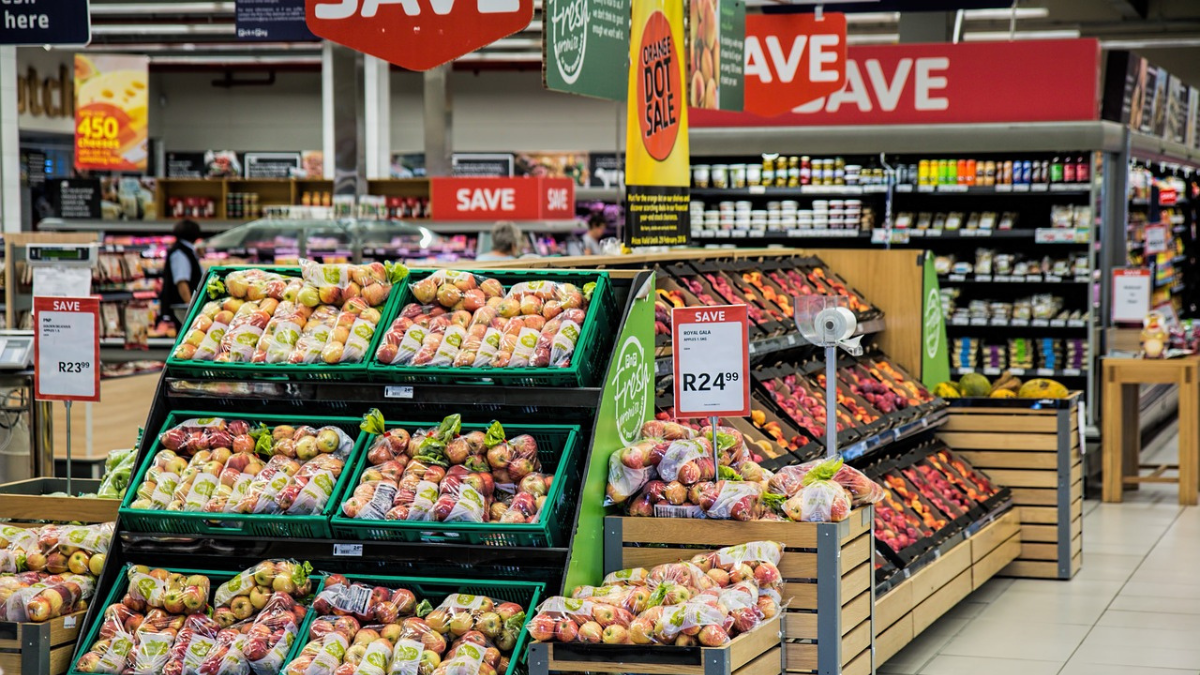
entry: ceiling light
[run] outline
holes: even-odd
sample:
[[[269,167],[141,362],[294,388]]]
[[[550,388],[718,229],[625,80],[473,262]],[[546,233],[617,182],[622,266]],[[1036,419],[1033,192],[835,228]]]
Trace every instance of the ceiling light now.
[[[1113,40],[1103,40],[1099,43],[1103,49],[1110,50],[1168,49],[1200,47],[1200,37],[1195,36],[1191,37],[1177,37]]]
[[[150,61],[151,65],[213,65],[217,66],[232,65],[321,65],[321,59],[319,55],[306,56],[298,54],[283,56],[247,55],[206,56],[200,55],[179,56],[175,55],[150,55]]]
[[[102,35],[134,35],[143,36],[166,35],[233,35],[237,32],[235,25],[231,23],[213,24],[209,23],[185,24],[159,24],[148,23],[144,24],[92,24],[91,31],[93,36]]]
[[[215,2],[158,2],[136,3],[109,3],[91,2],[90,7],[90,15],[95,16],[100,16],[157,14],[233,14],[235,10],[235,2],[223,1]]]
[[[987,20],[1006,21],[1013,18],[1014,10],[1010,9],[969,9],[963,11],[965,20]],[[1015,12],[1015,18],[1019,20],[1026,19],[1041,19],[1049,17],[1049,10],[1045,8],[1017,8]]]
[[[1013,33],[1006,31],[994,31],[967,33],[963,36],[963,42],[987,42],[991,41],[1000,42],[1014,40],[1039,40],[1062,39],[1075,39],[1081,36],[1080,30],[1066,30],[1020,31]]]
[[[847,45],[871,45],[894,44],[899,43],[899,35],[895,33],[887,34],[855,34],[847,35]]]

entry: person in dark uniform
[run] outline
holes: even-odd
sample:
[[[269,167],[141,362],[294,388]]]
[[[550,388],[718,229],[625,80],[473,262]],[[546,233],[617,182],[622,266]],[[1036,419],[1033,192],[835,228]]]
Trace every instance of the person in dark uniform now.
[[[163,315],[178,323],[172,312],[172,307],[176,305],[189,305],[201,282],[203,273],[194,243],[201,238],[200,227],[195,221],[185,219],[177,223],[172,231],[176,240],[168,251],[167,260],[163,275],[163,282],[160,298],[160,310]]]

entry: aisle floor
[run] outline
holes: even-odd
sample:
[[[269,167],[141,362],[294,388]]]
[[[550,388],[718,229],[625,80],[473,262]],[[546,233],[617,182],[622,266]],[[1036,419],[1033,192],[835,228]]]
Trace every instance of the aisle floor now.
[[[1199,675],[1200,666],[1200,577],[1196,573],[1200,552],[1200,507],[1179,507],[1175,485],[1155,485],[1127,493],[1123,504],[1084,503],[1083,568],[1072,581],[993,579],[937,621],[900,652],[878,668],[878,673],[919,675]],[[1175,439],[1171,436],[1143,457],[1164,462],[1178,451]]]

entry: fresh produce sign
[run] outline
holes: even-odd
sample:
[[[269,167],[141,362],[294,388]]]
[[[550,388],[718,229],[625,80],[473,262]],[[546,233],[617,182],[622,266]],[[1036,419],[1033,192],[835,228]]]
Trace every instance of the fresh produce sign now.
[[[75,59],[75,169],[80,170],[144,172],[147,168],[148,152],[148,58],[143,56],[76,54]]]
[[[544,9],[543,50],[543,82],[546,89],[612,100],[625,100],[630,32],[629,24],[630,0],[546,0]]]
[[[427,3],[414,0],[383,2],[371,0],[305,0],[307,27],[316,35],[410,70],[425,71],[467,54],[527,27],[533,18],[534,0],[432,0]]]

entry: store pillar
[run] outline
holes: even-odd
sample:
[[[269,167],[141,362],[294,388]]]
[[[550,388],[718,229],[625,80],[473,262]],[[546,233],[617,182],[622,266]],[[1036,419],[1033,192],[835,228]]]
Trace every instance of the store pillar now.
[[[331,43],[325,43],[322,61],[323,133],[326,175],[333,175],[335,195],[360,195],[366,192],[365,90],[364,55],[348,48]]]
[[[364,116],[365,128],[366,171],[366,179],[385,179],[390,177],[390,63],[371,56],[364,56],[364,82],[365,104]]]
[[[22,230],[18,117],[17,60],[16,47],[3,45],[0,49],[0,216],[3,220],[3,232],[18,232]]]
[[[452,174],[451,152],[453,147],[452,138],[452,93],[449,83],[451,65],[445,64],[423,72],[425,159],[427,174],[431,176],[448,176]]]

